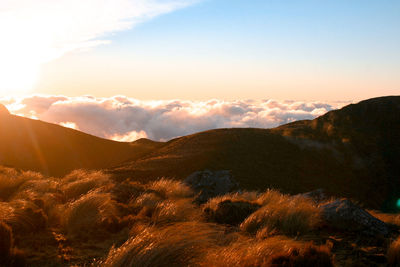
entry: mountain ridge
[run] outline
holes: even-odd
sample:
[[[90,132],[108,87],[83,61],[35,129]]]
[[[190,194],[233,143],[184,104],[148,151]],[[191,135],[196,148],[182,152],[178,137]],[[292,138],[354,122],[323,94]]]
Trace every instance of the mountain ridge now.
[[[400,96],[390,96],[370,99],[329,112],[313,120],[298,121],[270,129],[246,128],[215,129],[173,139],[166,142],[158,142],[147,139],[140,139],[131,143],[120,143],[95,137],[59,126],[10,115],[0,116],[0,156],[0,164],[43,172],[52,175],[62,175],[76,168],[103,169],[120,181],[128,179],[147,181],[163,177],[183,179],[193,172],[205,169],[218,170],[225,169],[230,171],[244,189],[255,190],[263,190],[267,188],[277,188],[284,192],[293,194],[323,188],[333,195],[351,197],[373,208],[393,209],[400,193],[400,161],[400,142],[400,109]],[[37,151],[44,152],[45,163],[53,167],[48,169],[40,168],[43,164],[35,160]],[[18,156],[28,154],[23,160],[7,157],[6,147]],[[23,142],[18,146],[13,148],[13,142]]]

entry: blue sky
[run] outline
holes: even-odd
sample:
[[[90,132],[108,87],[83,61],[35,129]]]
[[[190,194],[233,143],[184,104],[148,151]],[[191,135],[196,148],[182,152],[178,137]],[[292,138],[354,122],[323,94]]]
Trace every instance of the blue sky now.
[[[142,99],[168,99],[172,98],[191,99],[223,98],[232,99],[255,98],[338,100],[361,99],[375,96],[400,93],[400,2],[393,0],[337,0],[333,1],[299,0],[205,0],[185,7],[166,12],[126,30],[110,31],[104,37],[112,43],[97,46],[85,52],[71,51],[44,64],[33,92],[38,93],[75,95],[88,94],[99,96],[109,96],[121,94]]]

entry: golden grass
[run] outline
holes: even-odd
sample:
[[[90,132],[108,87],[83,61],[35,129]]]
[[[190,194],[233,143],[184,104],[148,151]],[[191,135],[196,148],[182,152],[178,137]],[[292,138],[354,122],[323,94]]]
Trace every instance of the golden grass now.
[[[273,266],[305,266],[326,267],[333,266],[329,247],[323,246],[317,247],[310,244],[300,242],[281,236],[276,236],[263,240],[252,239],[247,237],[241,237],[227,246],[209,250],[204,258],[198,262],[198,266],[207,266],[222,267],[226,266],[235,267],[247,267],[258,266],[262,267]]]
[[[187,222],[183,223],[178,223],[168,226],[160,228],[152,227],[145,227],[142,232],[126,241],[121,247],[111,250],[106,260],[98,265],[105,266],[139,266],[143,267],[166,266],[190,266],[205,254],[207,250],[217,246],[215,241],[223,237],[223,231],[220,227],[215,225],[196,222]]]
[[[101,172],[77,170],[63,178],[46,177],[32,172],[23,172],[0,167],[0,196],[0,218],[4,223],[3,232],[0,224],[0,251],[8,251],[7,228],[14,234],[15,244],[8,260],[17,261],[15,246],[25,249],[32,266],[72,266],[77,265],[90,266],[96,256],[96,264],[103,266],[284,266],[332,266],[332,259],[329,249],[324,246],[320,247],[295,240],[294,236],[315,230],[318,226],[320,218],[320,210],[312,201],[304,197],[286,195],[274,190],[263,192],[248,192],[232,193],[211,199],[200,207],[193,203],[194,195],[191,189],[180,181],[163,179],[145,184],[131,181],[118,182]],[[223,201],[251,203],[258,210],[246,212],[239,227],[220,224],[209,223],[205,209],[216,210]],[[388,260],[394,264],[399,264],[399,241],[394,241],[388,252]],[[371,213],[387,223],[398,224],[398,215]],[[53,251],[44,253],[41,249],[40,242]],[[51,233],[58,233],[64,239],[55,241]],[[233,206],[232,214],[239,210],[240,206]],[[39,261],[46,253],[50,254],[46,260]],[[30,242],[24,242],[28,238],[32,238]],[[32,241],[37,239],[46,241]]]
[[[93,189],[96,189],[106,184],[112,183],[109,176],[105,174],[100,171],[94,171],[76,170],[71,173],[62,179],[61,182],[60,189],[64,194],[67,201],[76,199]]]
[[[19,172],[13,169],[2,167],[0,167],[0,200],[6,201],[10,199],[19,189],[22,185],[28,181],[31,181],[44,178],[39,174],[31,171],[25,172]]]
[[[233,202],[238,201],[250,202],[251,203],[259,204],[259,199],[261,195],[260,193],[252,191],[245,191],[241,193],[230,193],[222,196],[218,196],[209,200],[208,202],[203,205],[203,210],[207,209],[216,210],[219,204],[220,203],[229,200]]]
[[[259,203],[263,205],[262,207],[248,217],[240,226],[243,231],[255,234],[259,231],[277,232],[291,235],[304,234],[314,229],[320,221],[320,209],[308,199],[299,196],[295,197],[281,194],[275,191],[270,190],[263,194],[257,201]]]
[[[76,235],[85,234],[93,234],[98,231],[117,223],[118,219],[118,211],[115,206],[115,203],[109,194],[105,193],[100,193],[93,191],[68,204],[65,210],[63,221],[63,225],[68,233]]]
[[[42,210],[33,203],[29,201],[23,200],[16,200],[9,203],[0,203],[0,216],[7,224],[11,226],[14,231],[22,233],[28,233],[34,231],[39,231],[44,230],[47,226],[47,216]]]
[[[0,265],[5,264],[5,263],[10,257],[12,253],[13,244],[14,242],[11,228],[6,224],[4,222],[0,221]]]
[[[152,221],[157,224],[164,224],[176,222],[195,221],[201,221],[203,217],[202,211],[192,203],[191,199],[180,199],[178,200],[167,200],[159,203],[155,209],[152,215]]]
[[[400,266],[400,238],[399,236],[396,240],[391,243],[388,249],[387,254],[388,264],[391,266]]]
[[[368,210],[368,211],[371,215],[388,224],[390,224],[395,225],[400,227],[400,214],[393,214],[383,213],[376,211],[372,210]]]
[[[162,197],[167,198],[173,199],[174,198],[189,198],[193,196],[193,191],[186,185],[183,182],[179,181],[162,178],[162,179],[153,182],[148,185],[148,189],[153,190],[159,193]]]

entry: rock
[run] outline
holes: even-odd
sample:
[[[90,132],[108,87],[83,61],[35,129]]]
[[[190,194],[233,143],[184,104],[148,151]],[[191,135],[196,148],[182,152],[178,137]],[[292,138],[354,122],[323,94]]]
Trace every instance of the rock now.
[[[204,171],[195,172],[188,176],[184,181],[184,183],[191,187],[194,191],[198,194],[194,202],[201,204],[207,202],[211,198],[229,193],[234,191],[238,189],[238,184],[232,177],[230,171],[225,170],[217,171],[204,170]]]
[[[236,201],[226,200],[219,203],[215,211],[209,208],[204,210],[208,217],[212,220],[216,222],[221,224],[238,225],[244,221],[247,217],[261,207],[261,205],[256,204],[244,201]]]
[[[329,227],[340,230],[345,231],[357,232],[371,236],[387,236],[389,233],[389,228],[385,223],[374,217],[366,211],[353,203],[349,200],[345,199],[341,199],[321,206],[322,212],[322,216],[325,222]]]
[[[328,199],[328,197],[324,189],[321,188],[316,190],[302,194],[300,194],[304,197],[308,198],[312,200],[317,204],[322,202]]]

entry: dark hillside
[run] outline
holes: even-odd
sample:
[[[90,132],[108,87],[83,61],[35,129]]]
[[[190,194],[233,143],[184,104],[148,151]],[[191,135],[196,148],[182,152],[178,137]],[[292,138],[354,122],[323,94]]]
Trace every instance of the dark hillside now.
[[[271,129],[216,129],[174,139],[168,142],[155,142],[144,138],[132,143],[123,143],[106,140],[56,125],[11,115],[5,108],[0,107],[0,164],[26,170],[34,170],[53,175],[62,175],[78,168],[97,169],[105,169],[120,180],[129,179],[147,181],[163,177],[183,179],[193,172],[204,169],[219,170],[230,170],[244,189],[261,190],[272,187],[293,194],[323,188],[329,193],[338,196],[350,197],[360,201],[369,207],[393,210],[400,192],[400,97],[394,96],[371,99],[336,110],[310,121],[299,121]]]
[[[347,106],[340,110],[330,112],[312,121],[299,121],[273,129],[221,129],[208,131],[172,140],[159,149],[139,159],[110,170],[121,177],[133,177],[145,180],[165,176],[183,179],[192,172],[203,169],[229,169],[244,188],[261,190],[270,187],[279,188],[285,192],[296,193],[322,188],[335,195],[352,197],[374,208],[394,208],[395,197],[399,191],[399,158],[400,97],[383,97],[369,100]]]
[[[56,176],[63,175],[75,169],[83,168],[90,169],[101,169],[117,165],[127,160],[132,160],[146,154],[149,150],[153,149],[154,145],[147,143],[131,145],[130,143],[126,143],[116,142],[95,137],[78,131],[52,124],[16,116],[10,115],[4,106],[0,106],[0,165],[10,166],[20,169],[37,171]]]

